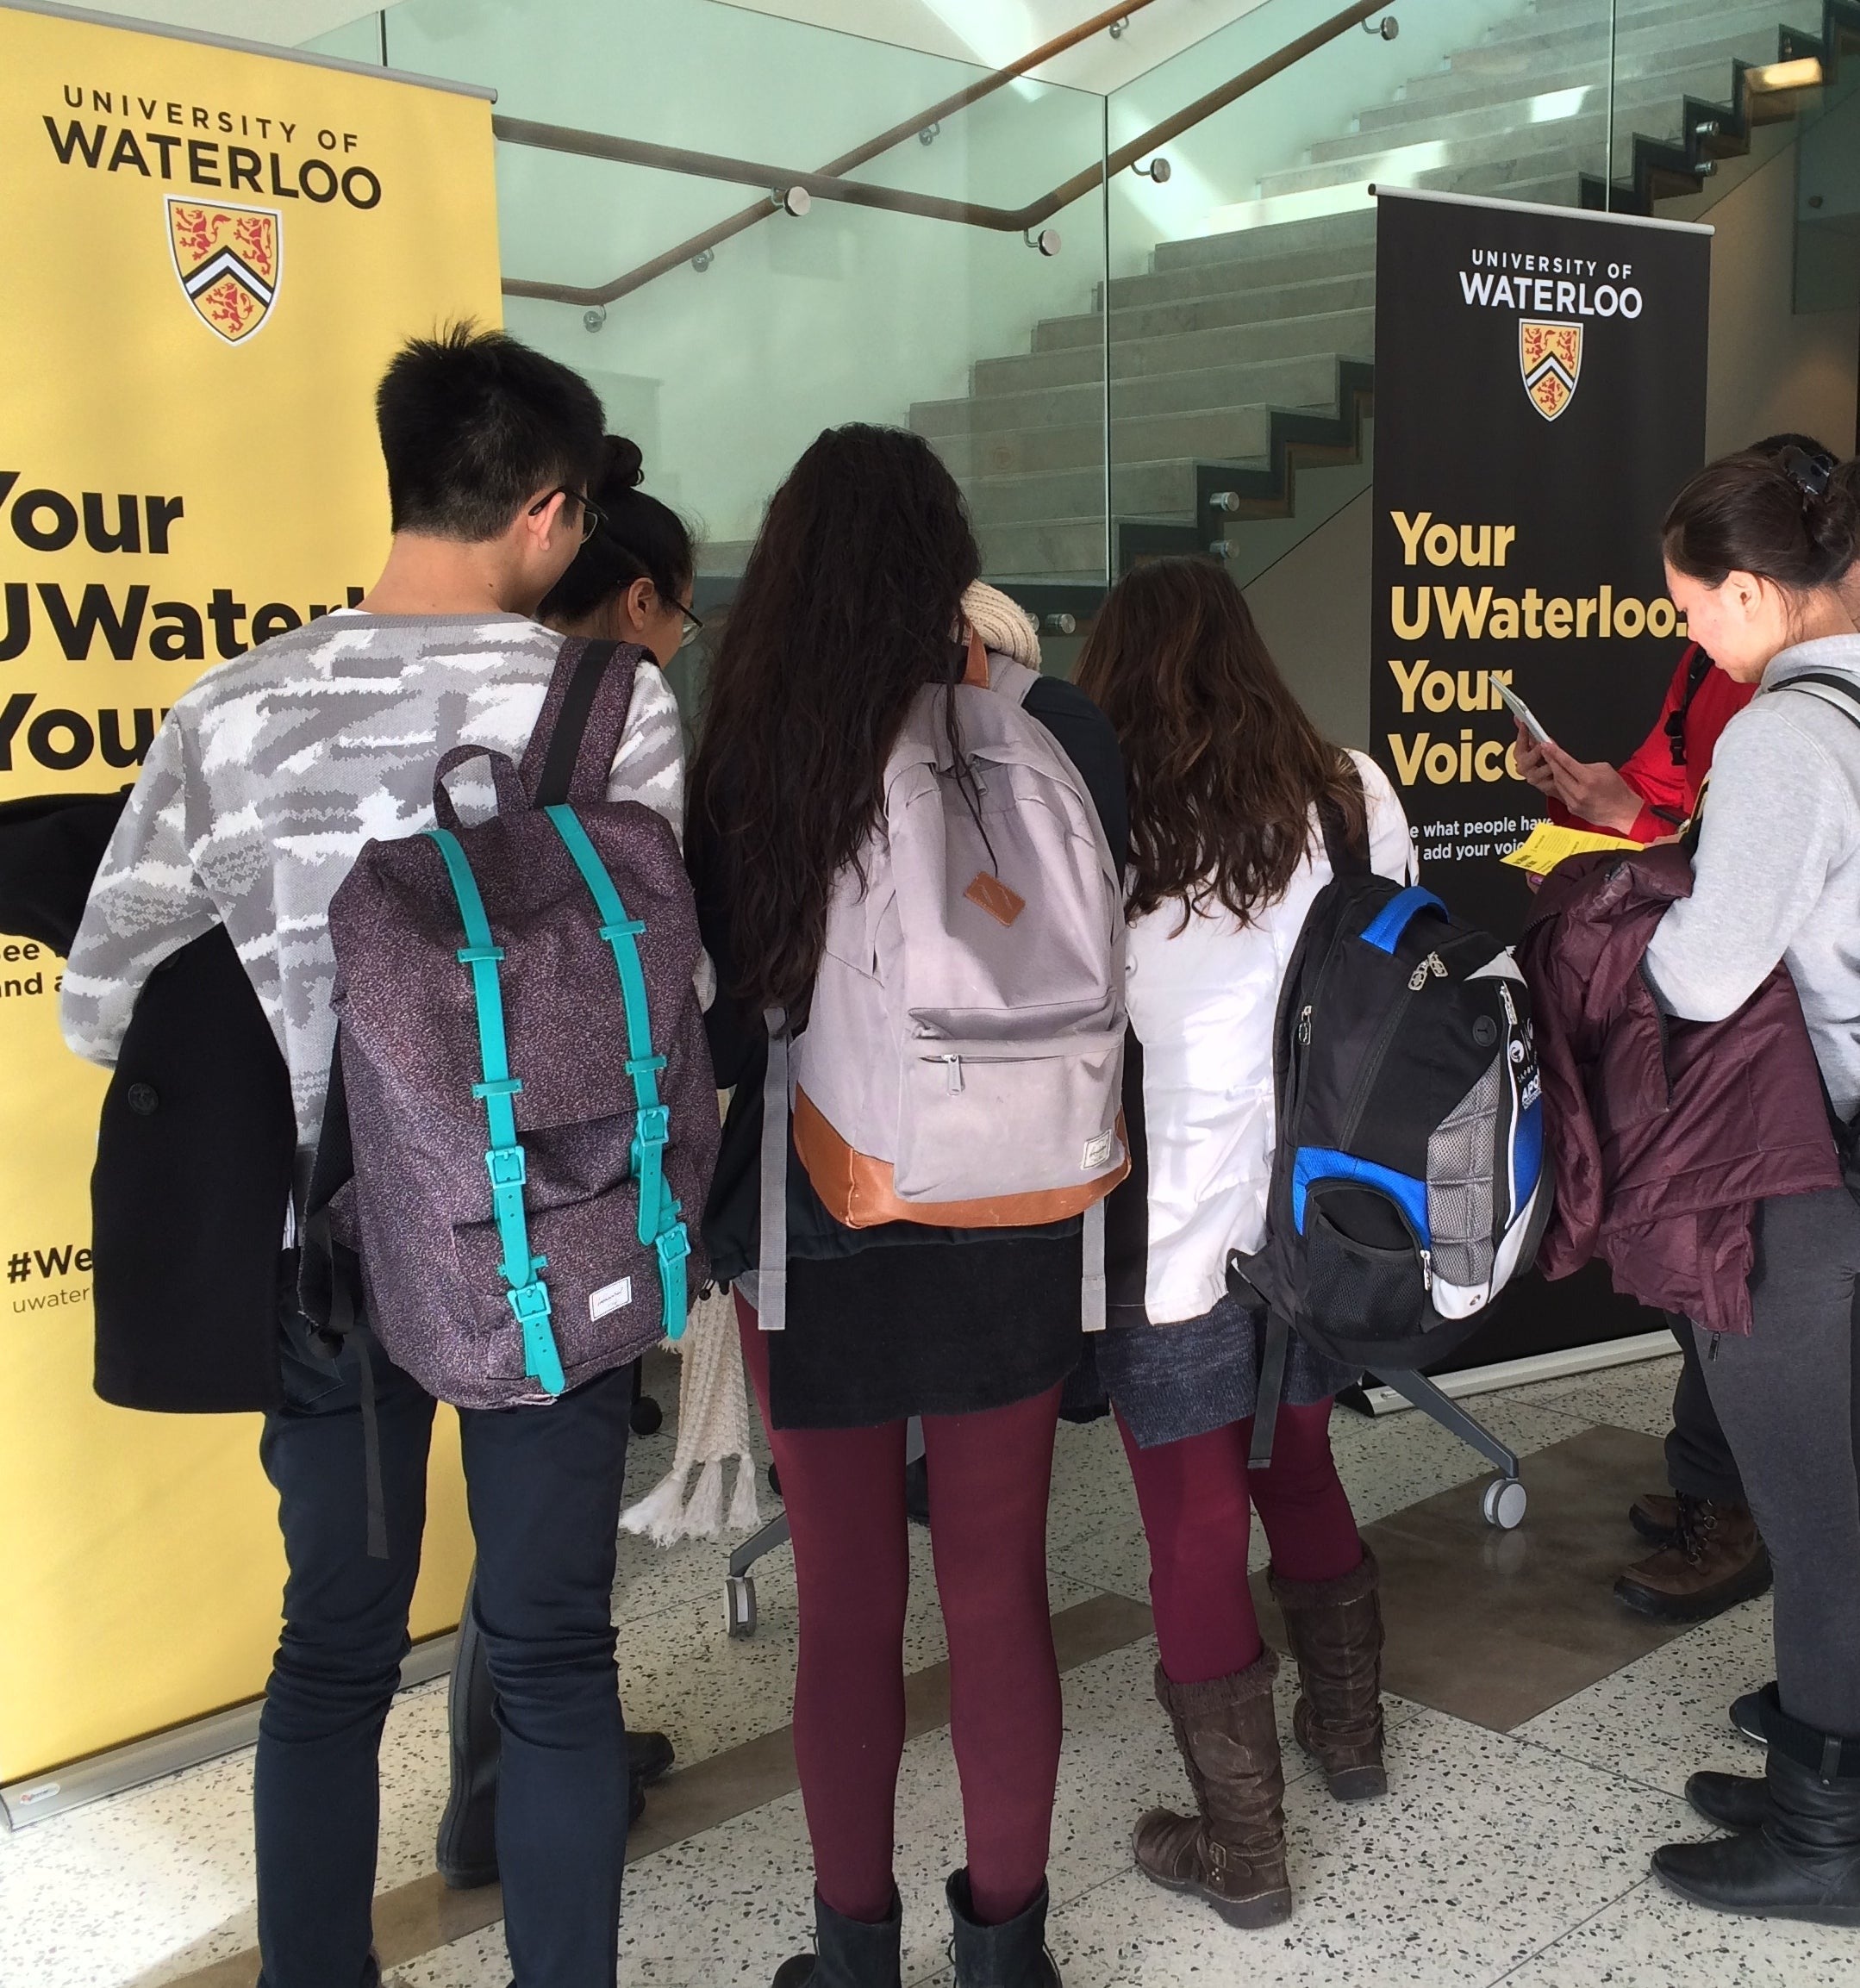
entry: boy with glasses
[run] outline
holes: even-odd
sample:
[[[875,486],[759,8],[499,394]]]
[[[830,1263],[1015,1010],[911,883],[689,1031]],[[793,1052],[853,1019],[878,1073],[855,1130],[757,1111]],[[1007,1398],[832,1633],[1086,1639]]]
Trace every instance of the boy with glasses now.
[[[272,1023],[291,1075],[300,1212],[318,1142],[334,1034],[328,905],[364,842],[429,826],[434,768],[451,746],[467,743],[521,757],[565,639],[531,619],[599,518],[585,493],[602,461],[602,409],[577,374],[506,337],[465,327],[407,346],[388,367],[376,400],[395,533],[381,578],[360,603],[269,641],[199,680],[165,720],[98,874],[64,983],[62,1021],[71,1047],[106,1066],[115,1060],[140,989],[163,959],[216,924],[226,925]],[[263,1711],[255,1772],[259,1943],[264,1988],[374,1988],[380,1973],[371,1949],[381,1729],[397,1682],[419,1558],[434,1400],[358,1334],[330,1361],[299,1321],[284,1330],[284,1407],[266,1418],[260,1456],[278,1492],[288,1567],[284,1629]],[[520,1988],[609,1988],[614,1980],[628,1789],[610,1609],[633,1368],[606,1373],[546,1408],[460,1412],[463,1455],[478,1559],[475,1605],[503,1728],[496,1829],[509,1946]],[[640,670],[609,793],[655,807],[682,832],[682,745],[676,704],[658,670]],[[371,1361],[386,1528],[386,1558],[371,1556],[363,1426],[364,1357]],[[469,814],[475,789],[462,779],[451,790]]]

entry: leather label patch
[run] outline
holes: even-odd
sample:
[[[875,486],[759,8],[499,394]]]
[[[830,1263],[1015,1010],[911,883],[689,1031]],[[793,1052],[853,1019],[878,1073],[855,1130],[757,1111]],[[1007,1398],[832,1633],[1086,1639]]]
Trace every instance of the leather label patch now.
[[[988,873],[977,873],[964,893],[965,898],[977,905],[1005,927],[1010,927],[1025,908],[1025,901],[998,878]]]

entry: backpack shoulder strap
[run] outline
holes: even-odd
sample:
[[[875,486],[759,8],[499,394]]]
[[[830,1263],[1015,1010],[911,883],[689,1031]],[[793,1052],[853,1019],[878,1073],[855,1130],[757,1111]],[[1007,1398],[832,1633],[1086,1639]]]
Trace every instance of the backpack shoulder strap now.
[[[541,807],[569,801],[598,801],[605,796],[609,773],[623,736],[641,649],[635,645],[584,638],[565,639],[540,712],[520,766],[520,778],[534,807]]]
[[[1018,706],[1024,706],[1027,695],[1041,679],[1039,671],[1002,655],[990,655],[988,660],[989,689]]]
[[[1674,765],[1683,766],[1687,763],[1685,732],[1689,711],[1700,690],[1714,665],[1713,657],[1699,645],[1694,643],[1688,659],[1686,678],[1678,703],[1666,719],[1663,726],[1670,745]]]
[[[1801,691],[1834,708],[1857,724],[1860,724],[1860,686],[1849,677],[1832,672],[1809,671],[1793,677],[1777,686],[1769,695],[1786,691]]]
[[[1350,842],[1343,811],[1329,795],[1320,797],[1316,806],[1326,850],[1334,876],[1367,877],[1373,873],[1367,846],[1367,798],[1364,795],[1365,846],[1359,851]],[[1362,786],[1354,762],[1345,757],[1353,778]]]

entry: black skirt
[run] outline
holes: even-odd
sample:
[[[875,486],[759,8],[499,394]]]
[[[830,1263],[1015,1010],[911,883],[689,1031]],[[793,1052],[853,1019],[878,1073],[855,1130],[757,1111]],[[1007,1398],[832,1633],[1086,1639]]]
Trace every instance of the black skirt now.
[[[771,1420],[781,1429],[868,1427],[921,1415],[977,1414],[1029,1399],[1063,1382],[1080,1358],[1082,1248],[1077,1235],[877,1248],[827,1260],[790,1259],[786,1329],[769,1337]],[[754,1294],[753,1277],[742,1280],[744,1297]]]

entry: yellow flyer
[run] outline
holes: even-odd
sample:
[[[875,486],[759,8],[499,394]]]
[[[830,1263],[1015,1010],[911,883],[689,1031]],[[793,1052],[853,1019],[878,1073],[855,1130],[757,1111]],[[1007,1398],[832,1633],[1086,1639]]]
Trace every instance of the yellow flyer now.
[[[1500,858],[1502,863],[1540,876],[1547,876],[1563,862],[1576,855],[1613,850],[1631,851],[1644,846],[1630,838],[1570,828],[1546,820],[1539,822],[1529,837],[1514,850]]]

